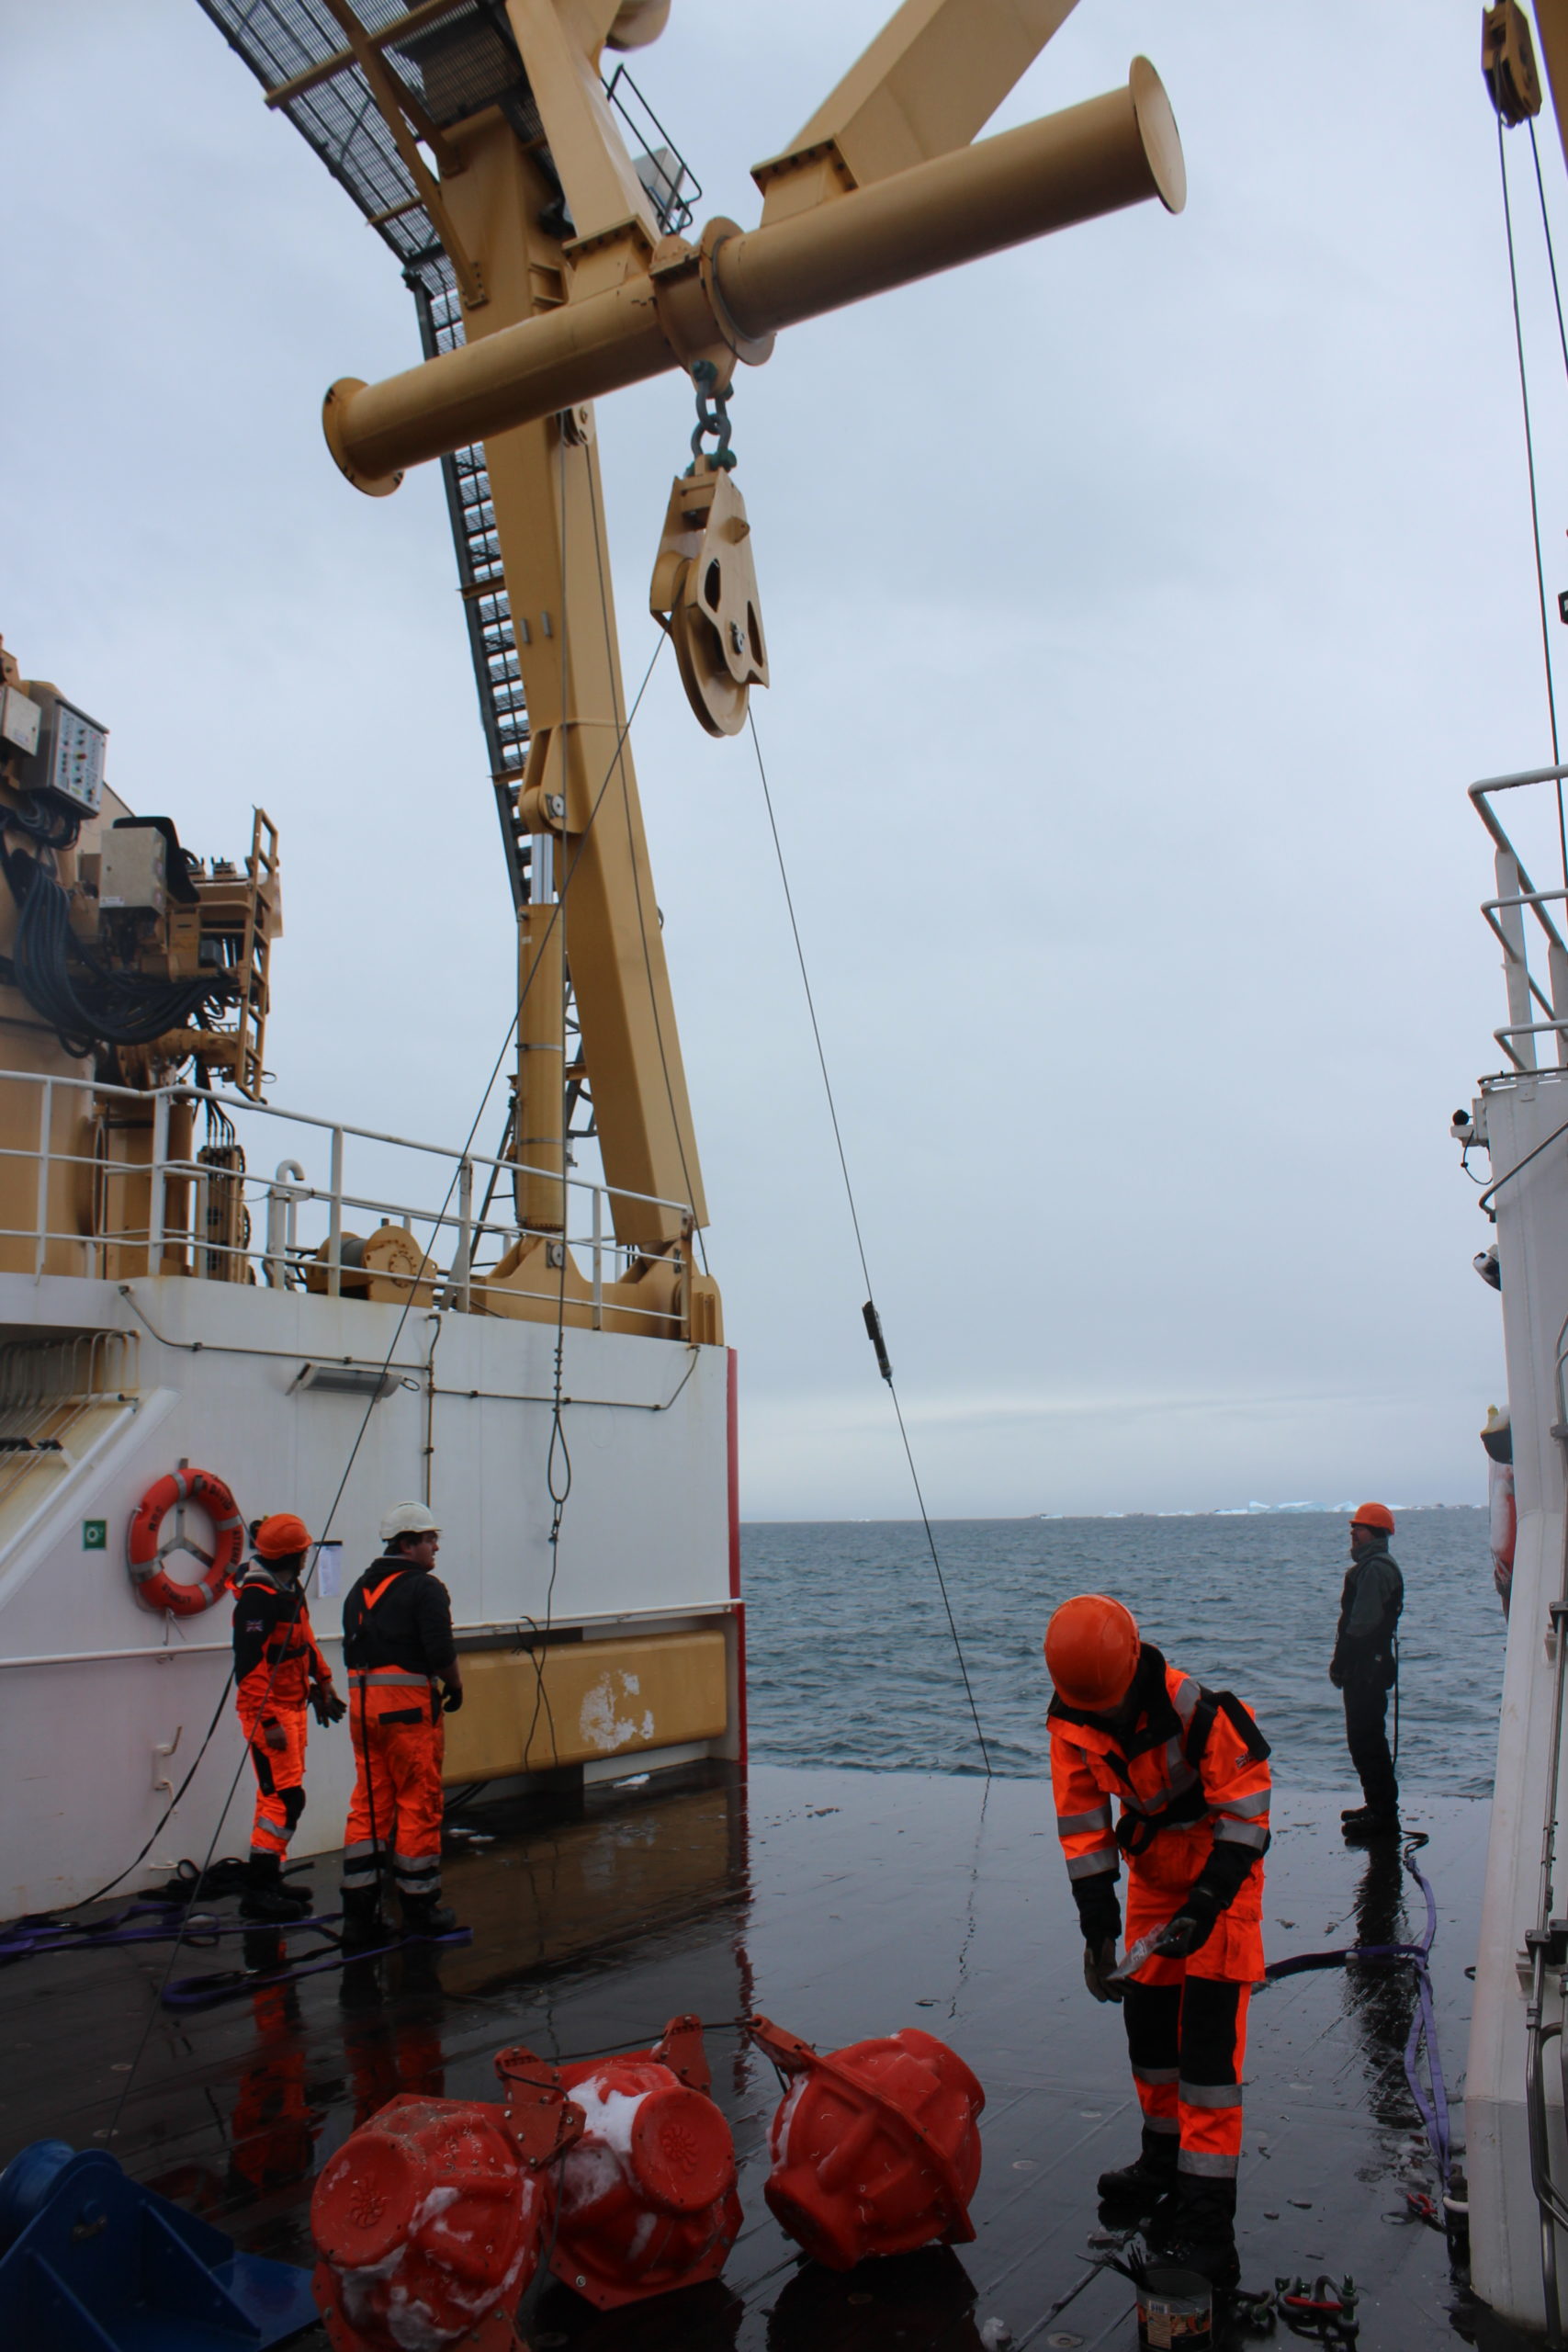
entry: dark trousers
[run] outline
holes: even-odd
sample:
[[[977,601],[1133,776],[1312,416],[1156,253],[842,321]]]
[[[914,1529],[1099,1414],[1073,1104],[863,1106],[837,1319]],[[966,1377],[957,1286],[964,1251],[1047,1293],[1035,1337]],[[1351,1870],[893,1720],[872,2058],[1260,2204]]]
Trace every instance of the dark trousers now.
[[[1122,2011],[1132,2068],[1144,2119],[1145,2161],[1170,2166],[1186,2196],[1202,2199],[1213,2226],[1225,2232],[1235,2211],[1235,2178],[1243,2132],[1243,2096],[1240,2080],[1250,1985],[1188,1975],[1182,1984],[1149,1985],[1134,1981],[1125,1986]]]
[[[1397,1810],[1398,1787],[1386,1734],[1388,1690],[1382,1680],[1347,1679],[1343,1686],[1347,1739],[1352,1763],[1360,1780],[1366,1806],[1377,1814],[1392,1814]]]

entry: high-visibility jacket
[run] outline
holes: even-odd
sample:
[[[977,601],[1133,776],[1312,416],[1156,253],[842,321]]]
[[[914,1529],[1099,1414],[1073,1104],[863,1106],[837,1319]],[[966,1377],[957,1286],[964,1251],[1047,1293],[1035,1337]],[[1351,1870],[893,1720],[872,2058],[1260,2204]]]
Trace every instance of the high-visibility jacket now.
[[[444,1584],[431,1572],[394,1552],[373,1563],[356,1580],[345,1599],[343,1613],[344,1663],[353,1677],[370,1675],[381,1681],[400,1671],[404,1681],[445,1679],[456,1659],[449,1594]]]
[[[1193,1973],[1249,1982],[1262,1973],[1260,1860],[1269,1844],[1269,1754],[1248,1707],[1227,1693],[1210,1692],[1145,1643],[1132,1694],[1133,1730],[1113,1733],[1103,1719],[1053,1702],[1048,1718],[1058,1833],[1078,1902],[1102,1890],[1111,1904],[1122,1853],[1129,1863],[1128,1941],[1175,1916],[1201,1875],[1224,1905],[1213,1933],[1190,1964]],[[1139,1976],[1163,1982],[1161,1963],[1152,1962]]]
[[[232,1630],[236,1702],[243,1722],[257,1718],[265,1723],[275,1709],[304,1709],[312,1681],[332,1685],[331,1668],[314,1639],[303,1591],[296,1581],[282,1577],[259,1560],[253,1560],[237,1589]]]

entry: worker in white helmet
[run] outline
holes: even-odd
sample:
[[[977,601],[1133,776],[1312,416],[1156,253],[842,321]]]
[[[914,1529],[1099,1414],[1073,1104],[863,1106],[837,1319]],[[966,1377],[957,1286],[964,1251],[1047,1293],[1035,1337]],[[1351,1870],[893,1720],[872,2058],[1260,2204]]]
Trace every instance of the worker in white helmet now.
[[[462,1678],[454,1644],[449,1592],[433,1573],[439,1543],[438,1522],[426,1505],[406,1501],[389,1507],[379,1524],[384,1555],[365,1570],[347,1595],[342,1615],[356,1781],[345,1830],[343,1883],[345,1949],[364,1949],[383,1939],[379,1879],[388,1869],[398,1887],[406,1934],[431,1936],[456,1928],[456,1915],[440,1902],[444,1715],[462,1705]]]

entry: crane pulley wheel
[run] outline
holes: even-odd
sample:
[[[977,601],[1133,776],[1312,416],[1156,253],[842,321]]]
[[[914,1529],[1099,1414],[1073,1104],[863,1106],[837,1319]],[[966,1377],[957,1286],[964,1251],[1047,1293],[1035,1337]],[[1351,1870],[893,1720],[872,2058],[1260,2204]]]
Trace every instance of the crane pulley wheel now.
[[[768,669],[749,524],[743,501],[728,470],[701,456],[691,471],[674,482],[653,576],[649,607],[672,636],[683,685],[694,712],[705,729],[715,735],[735,734],[744,725],[750,686],[768,684]]]

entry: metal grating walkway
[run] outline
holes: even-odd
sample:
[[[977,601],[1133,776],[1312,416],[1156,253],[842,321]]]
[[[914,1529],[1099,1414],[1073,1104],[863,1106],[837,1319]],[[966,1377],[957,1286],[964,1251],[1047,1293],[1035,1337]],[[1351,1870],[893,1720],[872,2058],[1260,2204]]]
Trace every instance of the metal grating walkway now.
[[[369,46],[373,72],[383,73],[434,136],[486,107],[497,106],[555,186],[563,227],[570,230],[564,198],[504,7],[496,0],[355,0],[352,11],[344,0],[199,0],[199,5],[261,83],[270,104],[294,125],[398,258],[416,303],[426,357],[460,345],[464,333],[455,273],[415,179],[405,163],[352,41]],[[484,734],[514,902],[521,908],[531,893],[530,844],[517,823],[517,795],[530,731],[482,446],[475,445],[443,458],[442,464]],[[677,232],[688,226],[700,187],[622,65],[605,85],[606,96],[644,153],[635,161],[663,228]]]
[[[518,822],[517,796],[529,739],[529,726],[511,609],[482,445],[469,445],[441,460],[484,734],[514,902],[520,908],[531,896],[531,841]],[[444,283],[431,284],[433,271],[405,273],[415,296],[424,352],[427,358],[458,346],[464,339],[459,300],[448,270]]]

